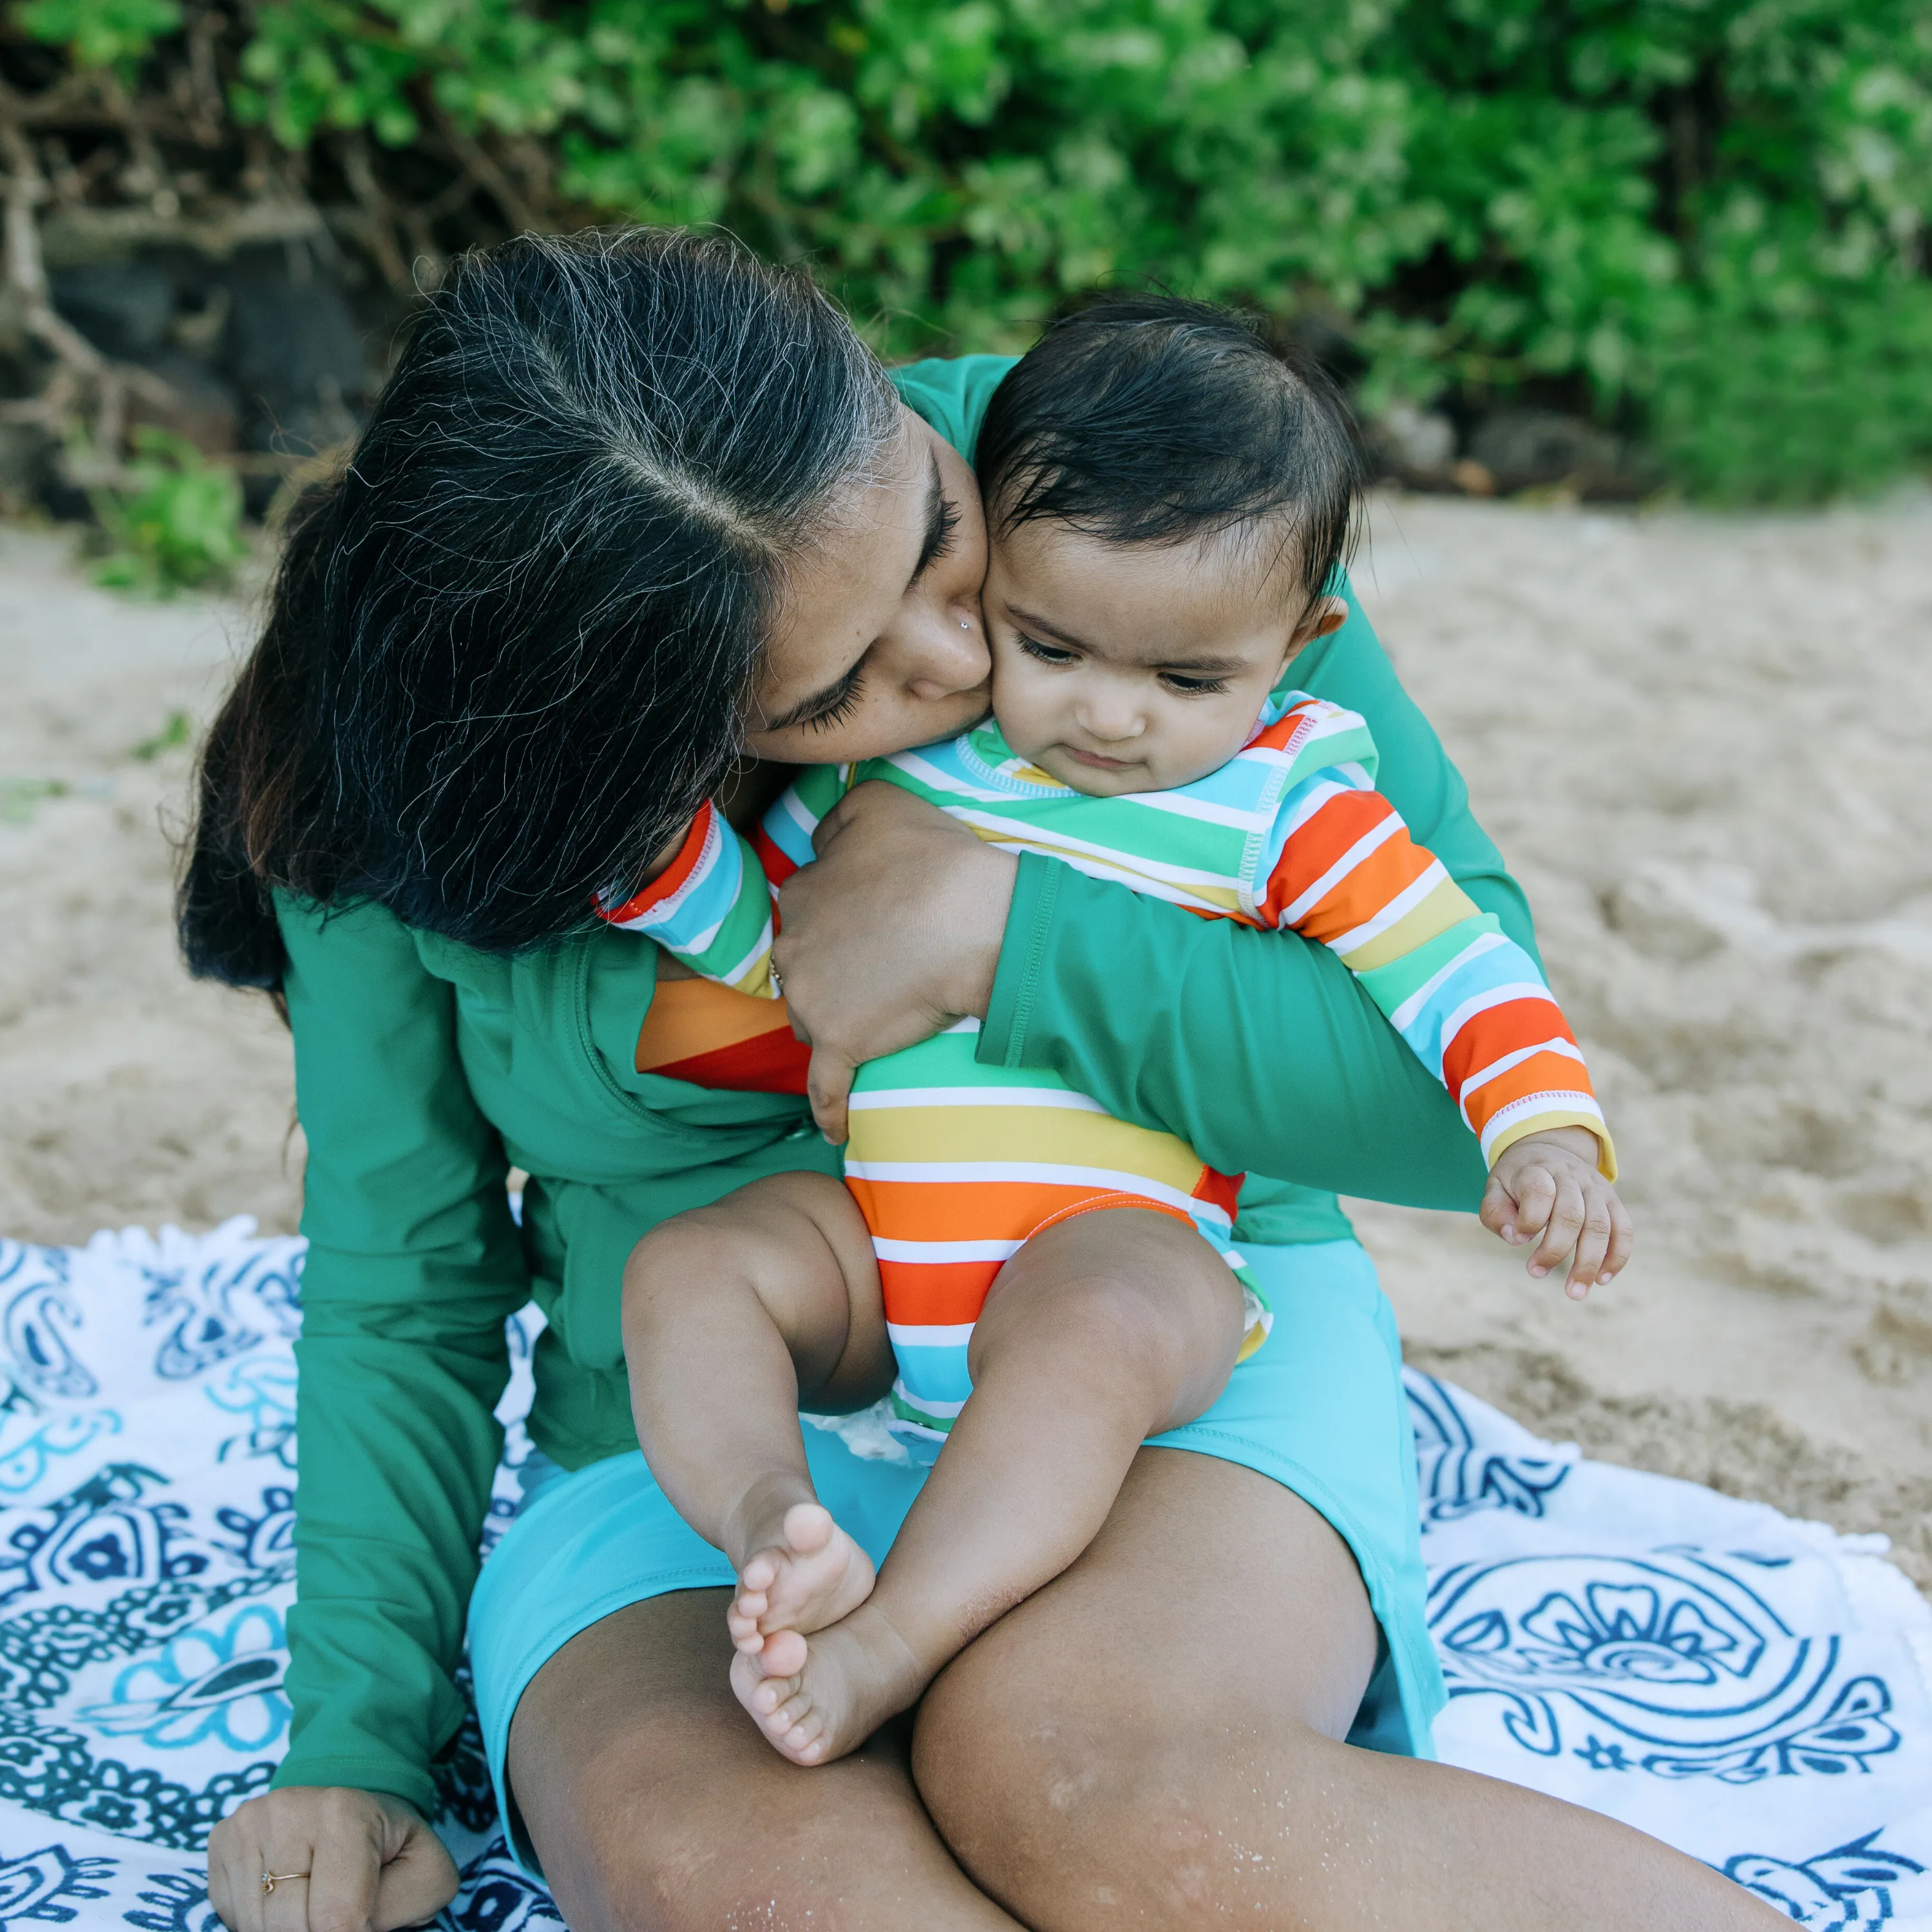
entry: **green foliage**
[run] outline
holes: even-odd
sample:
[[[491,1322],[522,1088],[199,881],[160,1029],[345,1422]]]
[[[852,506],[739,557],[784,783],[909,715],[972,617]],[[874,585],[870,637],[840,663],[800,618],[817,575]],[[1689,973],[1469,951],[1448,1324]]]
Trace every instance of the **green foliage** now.
[[[157,38],[176,32],[183,22],[177,0],[25,0],[16,14],[20,25],[32,38],[66,46],[78,64],[85,67],[122,67],[142,55]]]
[[[112,550],[96,571],[96,580],[109,586],[166,597],[181,587],[217,587],[227,584],[248,549],[240,528],[243,507],[242,487],[232,470],[206,463],[191,442],[168,432],[146,425],[134,432],[136,453],[124,484],[91,492],[94,513]],[[136,756],[157,754],[167,746],[157,741],[152,754],[137,748]]]
[[[190,743],[193,736],[193,722],[188,712],[178,709],[171,710],[159,731],[132,747],[130,754],[136,761],[151,763],[170,752],[184,748]]]
[[[560,217],[726,223],[772,254],[808,256],[892,351],[1019,346],[1070,292],[1108,279],[1140,279],[1341,324],[1370,356],[1366,406],[1457,390],[1472,400],[1550,385],[1648,434],[1690,488],[1720,497],[1809,496],[1871,484],[1932,459],[1926,219],[1932,212],[1932,0],[257,0],[236,110],[293,148],[355,128],[399,146],[436,114],[472,134],[536,138],[554,165]],[[172,0],[32,0],[20,16],[32,32],[106,58]]]

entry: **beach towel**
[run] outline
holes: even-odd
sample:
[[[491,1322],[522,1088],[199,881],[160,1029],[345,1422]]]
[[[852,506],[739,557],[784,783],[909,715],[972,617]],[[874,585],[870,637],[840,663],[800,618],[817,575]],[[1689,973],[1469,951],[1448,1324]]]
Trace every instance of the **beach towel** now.
[[[0,1931],[30,1924],[213,1932],[201,1854],[212,1823],[267,1782],[286,1738],[284,1619],[293,1596],[294,1379],[302,1244],[234,1220],[209,1234],[102,1233],[82,1249],[0,1244]],[[1437,1731],[1443,1757],[1620,1816],[1723,1870],[1807,1928],[1932,1925],[1932,1612],[1871,1538],[1846,1536],[1687,1484],[1586,1460],[1444,1382],[1410,1372],[1431,1622],[1451,1696]],[[442,1832],[463,1869],[462,1889],[440,1923],[464,1932],[515,1932],[562,1921],[506,1856],[472,1721],[438,1765]],[[512,1322],[508,1447],[483,1540],[487,1550],[514,1508],[536,1317]]]

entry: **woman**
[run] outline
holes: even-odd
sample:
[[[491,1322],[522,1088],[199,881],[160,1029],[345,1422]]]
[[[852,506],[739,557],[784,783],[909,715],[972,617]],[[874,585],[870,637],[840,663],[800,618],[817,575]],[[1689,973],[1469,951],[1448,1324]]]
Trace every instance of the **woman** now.
[[[802,278],[766,271],[725,242],[636,235],[520,242],[461,265],[421,320],[347,469],[296,521],[264,637],[210,737],[182,922],[196,970],[276,992],[291,1019],[308,1160],[291,1750],[272,1790],[220,1824],[210,1843],[211,1897],[236,1932],[386,1932],[446,1903],[456,1875],[427,1824],[431,1760],[459,1720],[454,1687],[506,1370],[502,1320],[532,1293],[547,1312],[530,1427],[542,1468],[470,1613],[479,1710],[514,1840],[578,1927],[1181,1924],[1238,1911],[1262,1924],[1714,1926],[1773,1922],[1726,1882],[1617,1825],[1418,1758],[1440,1691],[1421,1622],[1414,1503],[1391,1324],[1328,1186],[1430,1204],[1473,1201],[1482,1162],[1444,1097],[1323,952],[1188,915],[1029,857],[1013,862],[902,794],[854,795],[785,900],[778,966],[813,1054],[813,1104],[836,1132],[850,1065],[970,1014],[986,1057],[1054,1067],[1117,1113],[1181,1132],[1216,1166],[1278,1172],[1241,1234],[1275,1274],[1268,1409],[1140,1456],[1102,1535],[1076,1565],[962,1652],[907,1723],[835,1766],[802,1772],[770,1751],[731,1698],[716,1553],[674,1537],[634,1452],[617,1330],[621,1262],[644,1228],[758,1174],[836,1159],[772,1081],[683,1080],[719,1036],[661,1037],[670,997],[649,944],[586,919],[594,892],[636,889],[740,760],[853,760],[955,731],[983,707],[982,530],[965,454],[1002,362],[982,357],[885,376]],[[1527,940],[1527,916],[1454,775],[1358,620],[1306,663],[1310,686],[1368,714],[1397,806],[1464,885]],[[914,1479],[825,1437],[819,1491],[887,1543]],[[529,1172],[520,1233],[503,1193],[512,1163]]]

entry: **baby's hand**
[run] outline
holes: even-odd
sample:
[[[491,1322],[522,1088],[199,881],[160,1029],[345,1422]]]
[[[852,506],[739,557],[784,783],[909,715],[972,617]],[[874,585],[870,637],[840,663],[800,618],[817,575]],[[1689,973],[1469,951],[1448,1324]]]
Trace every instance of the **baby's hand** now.
[[[1527,1264],[1529,1275],[1540,1280],[1574,1252],[1564,1292],[1580,1301],[1594,1284],[1607,1282],[1625,1265],[1633,1240],[1632,1222],[1612,1185],[1598,1172],[1598,1142],[1588,1130],[1573,1126],[1530,1135],[1509,1145],[1494,1165],[1479,1215],[1484,1225],[1512,1246],[1541,1237]]]

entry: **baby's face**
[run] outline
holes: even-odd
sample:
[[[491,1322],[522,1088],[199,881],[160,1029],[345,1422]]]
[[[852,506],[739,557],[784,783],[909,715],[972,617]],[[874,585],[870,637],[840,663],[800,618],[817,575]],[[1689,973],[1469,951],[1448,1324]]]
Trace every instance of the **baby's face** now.
[[[1012,750],[1072,789],[1095,796],[1176,788],[1219,768],[1242,748],[1286,662],[1308,641],[1342,622],[1346,607],[1328,598],[1303,615],[1282,572],[1269,572],[1224,537],[1175,546],[1109,544],[1050,519],[1028,522],[994,541],[983,596],[996,719]]]

